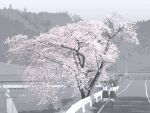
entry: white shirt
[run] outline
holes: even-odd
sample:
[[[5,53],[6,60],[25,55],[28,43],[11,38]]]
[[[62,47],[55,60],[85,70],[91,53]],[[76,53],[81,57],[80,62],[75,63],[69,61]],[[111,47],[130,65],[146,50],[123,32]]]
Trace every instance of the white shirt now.
[[[103,86],[103,90],[108,90],[108,87],[106,85],[104,88]]]

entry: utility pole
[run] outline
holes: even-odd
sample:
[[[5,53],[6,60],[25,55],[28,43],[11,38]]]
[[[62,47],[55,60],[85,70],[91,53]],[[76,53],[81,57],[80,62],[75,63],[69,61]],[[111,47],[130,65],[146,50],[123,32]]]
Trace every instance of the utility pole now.
[[[126,52],[125,59],[125,76],[129,77],[128,76],[128,57]]]
[[[127,59],[127,53],[126,56],[126,72],[125,72],[128,76],[128,59],[127,61],[128,57]]]

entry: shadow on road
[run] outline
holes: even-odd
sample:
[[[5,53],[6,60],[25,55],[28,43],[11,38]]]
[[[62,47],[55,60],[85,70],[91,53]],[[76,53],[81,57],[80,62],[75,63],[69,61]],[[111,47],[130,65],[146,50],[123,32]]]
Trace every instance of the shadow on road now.
[[[110,102],[105,106],[101,113],[150,113],[150,106],[148,102],[147,98],[141,97],[119,97],[117,98],[116,98],[114,103]],[[97,113],[98,111],[104,103],[105,102],[98,102],[100,103],[96,103],[92,106],[94,107],[90,110],[91,112],[89,113]]]

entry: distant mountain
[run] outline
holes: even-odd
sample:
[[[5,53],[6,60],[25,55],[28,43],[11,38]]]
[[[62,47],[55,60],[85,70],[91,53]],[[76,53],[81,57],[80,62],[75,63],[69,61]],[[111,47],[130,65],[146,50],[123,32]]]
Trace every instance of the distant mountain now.
[[[40,34],[38,33],[46,32],[51,28],[57,25],[61,26],[66,24],[69,23],[75,22],[81,19],[80,17],[76,15],[72,15],[72,16],[67,13],[68,12],[52,13],[42,12],[37,14],[35,13],[23,11],[18,11],[20,10],[10,8],[8,9],[4,8],[6,9],[0,9],[0,54],[0,61],[6,61],[5,55],[6,47],[4,46],[3,41],[8,37],[15,36],[13,35],[23,34],[27,35],[31,37],[32,36]]]

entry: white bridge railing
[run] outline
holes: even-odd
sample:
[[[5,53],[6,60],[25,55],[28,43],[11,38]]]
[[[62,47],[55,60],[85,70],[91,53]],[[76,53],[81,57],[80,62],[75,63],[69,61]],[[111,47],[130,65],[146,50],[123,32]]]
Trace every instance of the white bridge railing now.
[[[70,107],[66,113],[76,113],[81,109],[82,109],[82,113],[85,113],[85,109],[86,105],[88,105],[89,104],[91,108],[93,104],[93,103],[97,102],[101,100],[102,100],[102,93],[103,91],[102,90],[90,96],[80,100]],[[119,86],[117,86],[112,89],[116,92],[119,90]],[[95,100],[97,101],[94,101]]]

